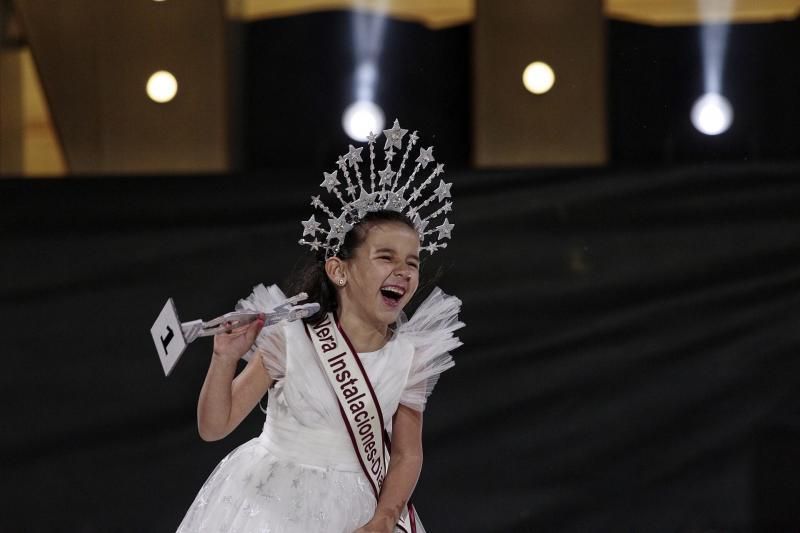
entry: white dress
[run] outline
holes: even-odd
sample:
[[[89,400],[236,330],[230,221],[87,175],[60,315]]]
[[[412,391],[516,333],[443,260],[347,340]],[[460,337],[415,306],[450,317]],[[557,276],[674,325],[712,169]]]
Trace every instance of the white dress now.
[[[200,532],[273,533],[351,533],[370,520],[375,509],[376,500],[369,482],[361,470],[333,393],[302,323],[298,321],[263,328],[247,358],[258,355],[276,383],[270,390],[265,423],[261,435],[238,447],[222,460],[202,487],[178,529],[178,533]],[[440,373],[454,365],[448,352],[462,344],[452,333],[463,325],[458,319],[461,301],[436,288],[409,321],[399,323],[392,338],[380,351],[359,354],[380,403],[390,434],[392,417],[400,403],[422,412]],[[277,286],[258,285],[248,298],[239,302],[238,308],[269,311],[287,299]]]

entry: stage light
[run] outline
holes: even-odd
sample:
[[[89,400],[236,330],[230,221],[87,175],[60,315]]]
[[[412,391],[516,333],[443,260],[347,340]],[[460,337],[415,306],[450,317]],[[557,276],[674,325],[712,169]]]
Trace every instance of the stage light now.
[[[555,80],[555,75],[553,69],[546,63],[538,61],[530,63],[524,70],[522,77],[525,88],[532,93],[538,95],[546,93],[553,87]]]
[[[731,105],[725,97],[716,93],[706,93],[696,101],[691,110],[691,120],[696,129],[702,133],[709,135],[717,135],[726,131],[730,126],[733,120],[733,113]]]
[[[146,90],[149,97],[154,101],[160,103],[165,103],[171,101],[176,95],[178,86],[176,78],[169,71],[157,71],[151,75],[146,84]]]
[[[691,111],[691,121],[699,131],[707,135],[717,135],[727,131],[733,120],[732,107],[726,98],[722,95],[726,53],[730,28],[730,20],[733,9],[734,0],[699,0],[698,5],[703,22],[700,31],[700,38],[703,72],[703,95],[694,104]]]
[[[384,114],[381,108],[373,102],[366,100],[360,100],[353,103],[344,111],[342,119],[343,128],[349,137],[357,141],[362,142],[366,141],[370,132],[377,134],[385,127]]]

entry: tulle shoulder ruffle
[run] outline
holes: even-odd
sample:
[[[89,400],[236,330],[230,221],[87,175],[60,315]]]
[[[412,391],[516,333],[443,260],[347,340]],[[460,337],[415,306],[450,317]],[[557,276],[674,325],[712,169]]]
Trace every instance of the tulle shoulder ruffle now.
[[[461,307],[461,299],[447,294],[437,287],[431,293],[420,305],[412,317],[406,321],[401,321],[396,330],[397,335],[411,344],[414,348],[413,358],[406,387],[401,395],[400,403],[418,411],[423,411],[428,398],[432,392],[441,373],[454,366],[450,352],[463,344],[453,333],[465,325],[457,318]]]
[[[457,297],[445,294],[438,286],[420,305],[412,317],[406,320],[402,314],[396,328],[396,335],[414,348],[407,382],[399,402],[418,411],[423,411],[427,400],[436,385],[440,374],[455,365],[449,352],[463,344],[453,333],[465,325],[458,318],[462,302]],[[262,329],[249,352],[243,358],[248,361],[255,355],[259,357],[273,380],[282,380],[286,375],[286,360],[287,346],[286,323],[281,322]],[[237,303],[236,309],[270,312],[288,299],[277,285],[266,286],[260,283],[254,287],[251,294]]]
[[[243,358],[248,361],[255,355],[259,356],[273,380],[281,380],[286,374],[286,339],[284,322],[262,328],[251,349]],[[266,286],[259,284],[254,287],[252,293],[246,298],[239,300],[236,306],[236,310],[252,310],[267,313],[272,311],[287,300],[286,296],[277,285]]]

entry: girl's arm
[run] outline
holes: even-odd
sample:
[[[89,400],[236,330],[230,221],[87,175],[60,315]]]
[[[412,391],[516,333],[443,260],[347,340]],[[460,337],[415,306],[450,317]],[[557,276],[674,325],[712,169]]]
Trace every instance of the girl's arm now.
[[[218,440],[226,436],[241,423],[271,386],[272,380],[257,354],[251,360],[243,371],[234,379],[238,361],[250,348],[264,323],[263,318],[248,325],[225,334],[219,334],[214,336],[214,348],[208,372],[199,397],[197,412],[199,433],[202,439],[208,441]]]
[[[396,524],[414,489],[421,471],[423,458],[422,439],[422,413],[401,404],[393,418],[393,426],[390,465],[380,495],[374,516],[368,523],[358,529],[356,533],[393,533]]]

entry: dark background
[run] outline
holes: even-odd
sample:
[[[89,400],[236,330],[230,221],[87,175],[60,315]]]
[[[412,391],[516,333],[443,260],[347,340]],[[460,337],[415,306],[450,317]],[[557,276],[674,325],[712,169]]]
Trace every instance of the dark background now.
[[[799,531],[800,359],[800,247],[798,113],[797,22],[733,27],[726,73],[737,117],[731,132],[714,139],[692,132],[687,113],[700,84],[697,28],[656,28],[609,22],[609,114],[612,163],[605,169],[469,170],[469,27],[430,31],[411,23],[389,22],[384,62],[388,81],[378,88],[388,118],[420,131],[423,144],[435,144],[437,159],[447,162],[455,199],[453,244],[423,265],[423,276],[444,270],[438,285],[463,299],[464,346],[454,353],[458,365],[442,378],[426,412],[425,467],[414,499],[429,532],[539,531],[678,532]],[[0,531],[174,531],[205,478],[229,450],[259,433],[264,416],[256,410],[227,440],[207,445],[196,434],[194,410],[211,349],[208,339],[193,343],[169,378],[164,378],[148,330],[168,296],[174,298],[183,321],[225,313],[257,283],[283,282],[302,258],[299,221],[309,216],[308,198],[347,144],[339,123],[351,69],[345,13],[329,13],[255,23],[239,29],[244,47],[241,123],[243,172],[231,175],[0,180],[0,311],[6,328],[1,386]]]

